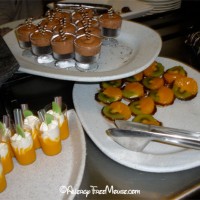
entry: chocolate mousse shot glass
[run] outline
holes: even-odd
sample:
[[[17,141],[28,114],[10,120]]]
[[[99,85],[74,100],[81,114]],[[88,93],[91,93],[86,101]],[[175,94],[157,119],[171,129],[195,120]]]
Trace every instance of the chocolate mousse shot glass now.
[[[31,48],[33,54],[37,56],[38,56],[37,59],[38,63],[47,63],[52,62],[52,56],[47,56],[50,55],[52,52],[51,43],[51,39],[53,35],[52,31],[46,29],[42,27],[39,28],[39,29],[34,32],[35,33],[30,34]]]
[[[55,64],[57,67],[61,68],[65,68],[75,66],[74,55],[74,41],[75,37],[73,34],[69,33],[64,33],[62,29],[61,29],[59,33],[59,34],[54,35],[51,40],[51,43],[53,54],[54,59],[57,60]]]
[[[25,49],[30,49],[31,45],[30,38],[30,34],[34,32],[37,28],[36,25],[32,24],[32,18],[26,20],[25,24],[22,25],[17,28],[15,32],[16,34],[16,35],[20,48]]]
[[[74,42],[75,52],[76,68],[80,71],[84,71],[82,72],[89,71],[95,71],[98,67],[98,61],[100,54],[101,46],[102,42],[100,37],[86,33],[86,34],[78,36],[77,37]]]
[[[101,29],[102,36],[105,38],[103,42],[104,45],[109,45],[116,44],[118,43],[116,39],[113,38],[117,38],[115,37],[119,36],[121,28],[122,22],[122,17],[113,11],[112,7],[108,12],[103,14],[99,17],[99,21]]]

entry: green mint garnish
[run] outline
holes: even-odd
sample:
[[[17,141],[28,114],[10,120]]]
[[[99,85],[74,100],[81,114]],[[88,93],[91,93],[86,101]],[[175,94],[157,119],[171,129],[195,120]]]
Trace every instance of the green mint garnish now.
[[[62,107],[58,106],[60,105],[55,102],[52,102],[52,110],[56,113],[61,114],[62,113],[61,108]]]
[[[47,125],[51,123],[53,121],[51,120],[55,120],[54,119],[53,115],[52,115],[48,113],[46,113],[45,116],[45,121]]]
[[[0,124],[0,133],[3,135],[5,135],[5,127],[3,123],[1,121]]]
[[[32,116],[33,115],[32,111],[28,110],[24,110],[23,113],[23,114],[25,118],[29,116]]]
[[[24,138],[25,138],[25,134],[23,130],[20,125],[17,125],[16,128],[17,133],[23,137]]]

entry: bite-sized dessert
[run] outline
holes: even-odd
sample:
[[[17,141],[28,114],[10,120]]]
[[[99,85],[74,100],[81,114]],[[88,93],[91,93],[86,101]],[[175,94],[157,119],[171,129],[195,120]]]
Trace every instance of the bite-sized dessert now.
[[[143,72],[141,72],[139,73],[134,75],[126,78],[124,79],[126,83],[127,82],[138,82],[142,81],[143,77]]]
[[[105,89],[98,92],[95,96],[96,96],[96,100],[103,103],[108,104],[109,104],[116,101],[120,101],[122,98],[122,93],[121,89],[120,89],[116,87],[109,87]]]
[[[54,35],[51,41],[51,45],[53,53],[53,57],[57,60],[63,60],[71,58],[74,58],[74,35],[70,34],[64,33],[62,29],[61,29],[58,35]]]
[[[78,10],[72,13],[72,22],[75,23],[77,23],[75,22],[83,19],[86,18],[93,18],[94,14],[94,11],[92,9],[88,8],[86,8],[80,7]]]
[[[128,120],[131,116],[131,112],[129,107],[125,104],[121,102],[114,102],[110,104],[103,107],[102,112],[103,115],[110,120],[114,121],[115,120]]]
[[[71,14],[67,12],[65,12],[58,8],[57,8],[53,11],[54,13],[54,17],[60,19],[65,19],[69,24],[71,21]]]
[[[163,75],[164,71],[164,66],[160,63],[159,63],[156,61],[154,61],[148,68],[143,71],[144,75],[144,76],[149,77],[159,77]]]
[[[30,38],[30,34],[34,32],[37,29],[36,24],[35,26],[32,22],[32,19],[31,18],[27,20],[26,23],[18,27],[15,32],[16,32],[16,36],[20,47],[24,49],[30,48],[31,46]]]
[[[36,155],[35,148],[34,148],[32,136],[30,132],[24,131],[20,125],[17,125],[16,128],[16,132],[11,138],[11,144],[16,158],[19,164],[23,165],[27,165],[33,163],[36,159]]]
[[[86,34],[86,32],[87,32],[92,35],[94,35],[100,37],[101,37],[101,30],[97,27],[86,27],[88,28],[81,27],[83,28],[79,28],[76,32],[76,34],[77,36]]]
[[[35,32],[30,35],[31,45],[32,50],[33,54],[37,55],[38,56],[46,54],[50,54],[52,52],[51,45],[51,39],[53,35],[53,33],[45,28],[46,27],[39,27],[39,29],[35,31]]]
[[[154,100],[156,104],[164,106],[173,104],[175,98],[174,93],[171,89],[165,86],[160,87],[158,90],[151,90],[149,94],[150,97]]]
[[[164,85],[164,81],[162,77],[147,77],[143,79],[142,82],[146,89],[154,90],[158,89]]]
[[[62,146],[60,136],[60,131],[58,121],[54,119],[54,116],[53,116],[48,113],[46,113],[45,116],[45,121],[41,123],[40,129],[41,133],[39,137],[41,146],[43,151],[46,155],[52,156],[57,154],[61,152],[62,148]]]
[[[99,19],[100,26],[102,31],[102,35],[106,37],[117,37],[119,34],[121,29],[122,21],[122,17],[118,14],[114,12],[112,8],[109,11],[108,9],[108,13],[105,13],[100,16]]]
[[[171,84],[178,78],[186,77],[187,76],[187,72],[185,70],[182,66],[175,66],[167,70],[166,71],[163,75],[164,79],[167,84]]]
[[[6,174],[12,171],[14,166],[13,163],[11,152],[10,153],[9,146],[8,147],[7,143],[5,143],[1,142],[0,145],[0,157],[3,168],[4,174]]]
[[[12,151],[11,143],[10,139],[14,133],[12,133],[11,127],[7,126],[9,125],[4,122],[2,122],[4,123],[0,122],[0,132],[1,142],[3,142],[7,144],[9,148],[9,150],[12,156],[14,156],[13,149]],[[4,115],[3,118],[6,117],[6,118],[8,117]]]
[[[93,35],[87,34],[85,34],[77,37],[74,42],[75,48],[75,57],[78,62],[85,63],[90,63],[97,62],[98,59],[100,54],[101,46],[101,38]]]
[[[137,99],[144,96],[145,92],[144,91],[144,87],[141,83],[137,82],[132,82],[134,83],[130,83],[126,84],[122,91],[123,97],[130,100],[135,99]]]
[[[77,20],[75,24],[77,28],[78,29],[86,26],[91,27],[99,27],[99,23],[97,19],[91,18],[85,18],[83,19],[78,21]]]
[[[175,97],[181,100],[189,100],[193,98],[197,95],[198,91],[198,86],[197,82],[193,78],[187,77],[181,77],[183,78],[178,78],[174,81],[172,90],[173,90]]]
[[[66,22],[61,20],[60,24],[54,28],[53,32],[55,33],[53,34],[59,34],[60,30],[62,29],[64,33],[68,33],[75,34],[76,32],[76,26],[74,24],[70,23],[66,23]]]
[[[24,124],[25,126],[30,128],[33,140],[33,144],[35,149],[37,149],[41,147],[39,140],[40,129],[40,125],[41,123],[38,117],[33,115],[32,111],[31,111],[27,109],[23,111],[24,119]]]
[[[6,189],[7,185],[6,178],[4,173],[3,168],[1,161],[0,162],[0,192],[2,192]]]
[[[65,104],[61,104],[63,105],[61,106],[56,102],[52,102],[52,106],[50,108],[46,107],[47,113],[51,114],[54,118],[54,119],[58,121],[60,132],[60,136],[61,140],[63,140],[69,137],[69,132],[68,121],[67,117],[64,113],[64,111],[65,113],[67,108]],[[62,106],[64,110],[62,112]]]
[[[131,121],[145,124],[154,125],[160,126],[163,124],[152,116],[153,115],[147,114],[140,114],[136,116],[135,116],[133,120]]]
[[[142,98],[136,101],[131,102],[129,105],[129,107],[133,115],[146,114],[154,114],[156,111],[156,106],[154,100],[150,97],[142,97]]]
[[[118,79],[118,80],[105,81],[100,83],[100,87],[103,89],[110,87],[116,87],[120,88],[121,87],[123,83],[122,79]]]

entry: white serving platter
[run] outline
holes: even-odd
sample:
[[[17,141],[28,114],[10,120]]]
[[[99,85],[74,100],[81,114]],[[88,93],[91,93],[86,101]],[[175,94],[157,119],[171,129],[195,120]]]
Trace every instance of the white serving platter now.
[[[74,189],[78,189],[81,183],[85,167],[86,153],[86,146],[84,133],[82,127],[75,111],[70,109],[67,113],[69,123],[70,135],[67,139],[62,141],[62,151],[58,155],[52,156],[48,156],[43,153],[41,149],[36,150],[37,157],[36,161],[30,165],[24,166],[18,164],[14,157],[13,159],[14,163],[14,169],[10,173],[6,175],[7,184],[7,188],[4,192],[0,193],[0,199],[15,200],[23,199],[34,200],[46,199],[51,200],[58,200],[67,199],[71,200],[75,197],[75,193],[63,193],[60,190],[60,188],[64,187],[64,189],[70,187]]]
[[[152,29],[138,23],[123,20],[121,31],[120,35],[116,38],[120,45],[114,47],[106,46],[102,46],[101,53],[99,61],[99,67],[96,71],[86,72],[81,72],[75,69],[63,69],[55,67],[55,62],[48,64],[39,64],[36,59],[36,57],[20,48],[15,35],[15,30],[13,30],[4,36],[4,38],[12,53],[13,53],[20,65],[19,71],[35,75],[58,79],[85,82],[94,82],[99,81],[112,80],[126,77],[137,73],[141,71],[151,64],[158,55],[161,49],[162,43],[160,35]]]
[[[103,117],[101,110],[103,106],[95,100],[95,95],[100,88],[99,83],[93,84],[76,83],[73,90],[73,99],[75,108],[82,124],[85,130],[89,136],[101,151],[106,155],[115,161],[125,166],[142,171],[162,173],[160,172],[174,172],[189,169],[200,166],[200,151],[198,150],[188,149],[156,142],[150,142],[142,152],[137,152],[126,149],[113,141],[105,132],[108,128],[114,127],[113,123]],[[189,130],[200,131],[200,122],[199,118],[200,114],[200,106],[199,102],[200,96],[199,92],[196,97],[189,101],[181,101],[176,99],[172,106],[158,107],[154,117],[162,122],[164,126]],[[200,86],[200,73],[185,64],[178,61],[167,58],[158,57],[156,60],[164,65],[166,70],[167,69],[174,66],[182,65],[187,72],[189,76],[195,79]]]

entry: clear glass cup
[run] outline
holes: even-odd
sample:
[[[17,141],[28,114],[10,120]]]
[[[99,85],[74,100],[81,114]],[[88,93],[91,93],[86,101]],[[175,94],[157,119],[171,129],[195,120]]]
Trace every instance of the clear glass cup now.
[[[118,44],[116,37],[118,37],[120,33],[122,22],[122,17],[119,15],[111,11],[109,13],[105,13],[100,16],[99,19],[100,26],[102,35],[104,37],[103,44],[103,45],[114,46]]]
[[[101,46],[102,42],[100,37],[96,36],[91,34],[91,35],[84,34],[84,35],[77,36],[77,37],[74,42],[75,49],[75,53],[76,67],[79,71],[84,71],[82,72],[90,71],[94,71],[98,69],[98,61],[100,56]]]
[[[0,158],[0,193],[4,191],[6,189],[7,185],[6,178],[4,173],[3,168],[1,161],[1,156]]]
[[[60,68],[64,68],[75,67],[75,62],[73,58],[74,58],[74,41],[75,37],[74,35],[69,33],[66,33],[62,35],[58,34],[53,36],[51,40],[51,45],[53,53],[53,56],[56,61],[55,65]]]
[[[61,109],[62,113],[59,114],[52,112],[52,103],[48,104],[44,107],[44,110],[48,113],[52,114],[56,120],[58,120],[60,132],[60,136],[61,140],[64,140],[68,138],[69,136],[69,131],[68,120],[66,112],[67,112],[67,105],[64,103],[62,103]]]
[[[53,35],[52,31],[48,30],[38,30],[31,34],[30,33],[31,49],[33,54],[37,56],[37,62],[40,63],[49,63],[54,61],[54,60],[51,54],[52,52],[51,43],[51,39]]]

